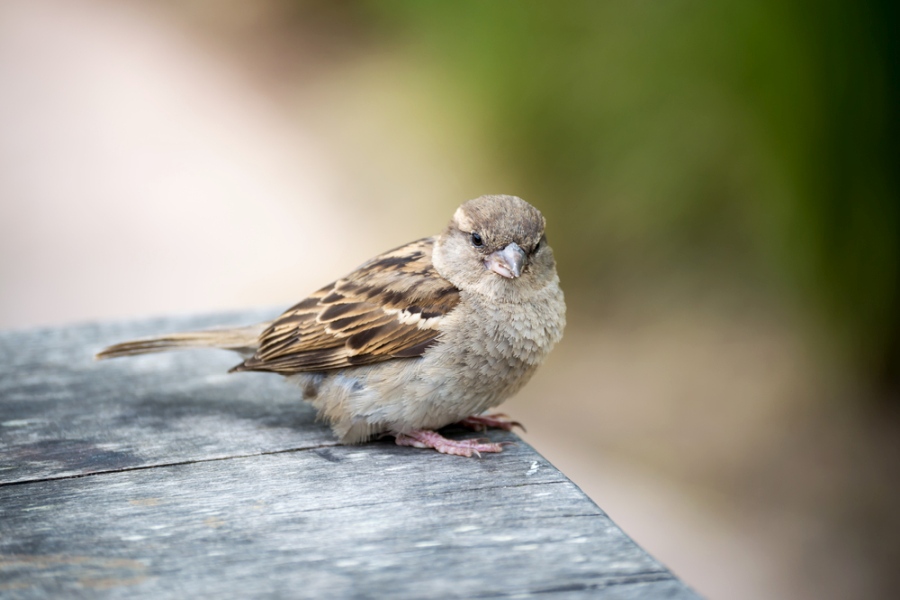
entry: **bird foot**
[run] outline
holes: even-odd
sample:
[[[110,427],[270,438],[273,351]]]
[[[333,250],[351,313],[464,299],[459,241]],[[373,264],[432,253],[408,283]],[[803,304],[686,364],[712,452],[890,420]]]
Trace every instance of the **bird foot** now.
[[[501,413],[473,415],[465,418],[458,422],[458,424],[472,429],[476,431],[485,431],[489,428],[496,428],[508,431],[512,431],[513,427],[518,427],[525,431],[527,430],[520,422],[512,420],[508,415]]]
[[[419,448],[431,448],[441,453],[469,457],[474,454],[480,457],[482,452],[496,453],[501,452],[503,443],[494,443],[476,439],[460,440],[447,439],[435,431],[427,430],[412,430],[412,431],[395,435],[397,446],[409,446]]]

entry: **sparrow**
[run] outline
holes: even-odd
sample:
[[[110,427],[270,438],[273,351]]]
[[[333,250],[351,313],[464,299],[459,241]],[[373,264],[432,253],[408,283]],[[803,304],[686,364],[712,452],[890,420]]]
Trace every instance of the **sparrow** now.
[[[501,444],[477,440],[449,440],[435,430],[458,422],[478,428],[493,426],[509,429],[518,424],[501,415],[482,414],[522,389],[562,336],[565,325],[565,303],[541,212],[520,198],[507,195],[486,195],[462,204],[440,235],[421,239],[376,256],[346,276],[318,290],[274,320],[246,327],[179,333],[115,344],[96,354],[101,359],[196,347],[211,347],[235,351],[245,359],[229,372],[258,371],[277,373],[300,386],[303,399],[311,403],[343,443],[358,443],[380,435],[393,435],[397,444],[463,456],[503,450]]]

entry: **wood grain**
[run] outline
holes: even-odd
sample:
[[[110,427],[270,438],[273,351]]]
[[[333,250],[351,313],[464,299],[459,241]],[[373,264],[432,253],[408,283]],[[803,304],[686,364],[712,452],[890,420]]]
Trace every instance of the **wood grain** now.
[[[469,598],[510,597],[697,598],[693,592],[633,542],[589,498],[529,446],[508,432],[489,433],[491,439],[517,441],[501,454],[469,459],[395,446],[388,440],[356,446],[339,446],[289,384],[270,374],[223,374],[237,359],[225,353],[195,351],[94,363],[92,354],[106,344],[153,333],[250,322],[272,317],[274,311],[0,333],[0,596],[29,598],[62,597],[118,598],[251,597]]]

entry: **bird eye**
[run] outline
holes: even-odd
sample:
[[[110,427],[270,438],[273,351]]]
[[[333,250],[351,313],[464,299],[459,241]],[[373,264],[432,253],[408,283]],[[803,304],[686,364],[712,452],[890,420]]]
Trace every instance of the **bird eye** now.
[[[476,247],[481,247],[485,244],[480,234],[473,232],[471,235],[471,243]]]

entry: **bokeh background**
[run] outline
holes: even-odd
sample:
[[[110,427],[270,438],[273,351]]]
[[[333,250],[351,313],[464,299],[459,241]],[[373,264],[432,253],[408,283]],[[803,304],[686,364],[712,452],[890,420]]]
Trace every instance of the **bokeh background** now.
[[[900,158],[900,15],[895,1],[594,2],[375,0],[4,0],[0,5],[0,328],[14,328],[259,306],[285,307],[377,252],[440,230],[458,203],[485,193],[519,194],[545,212],[570,310],[566,338],[530,386],[504,408],[529,427],[524,437],[561,468],[638,541],[699,591],[713,598],[900,598]]]

